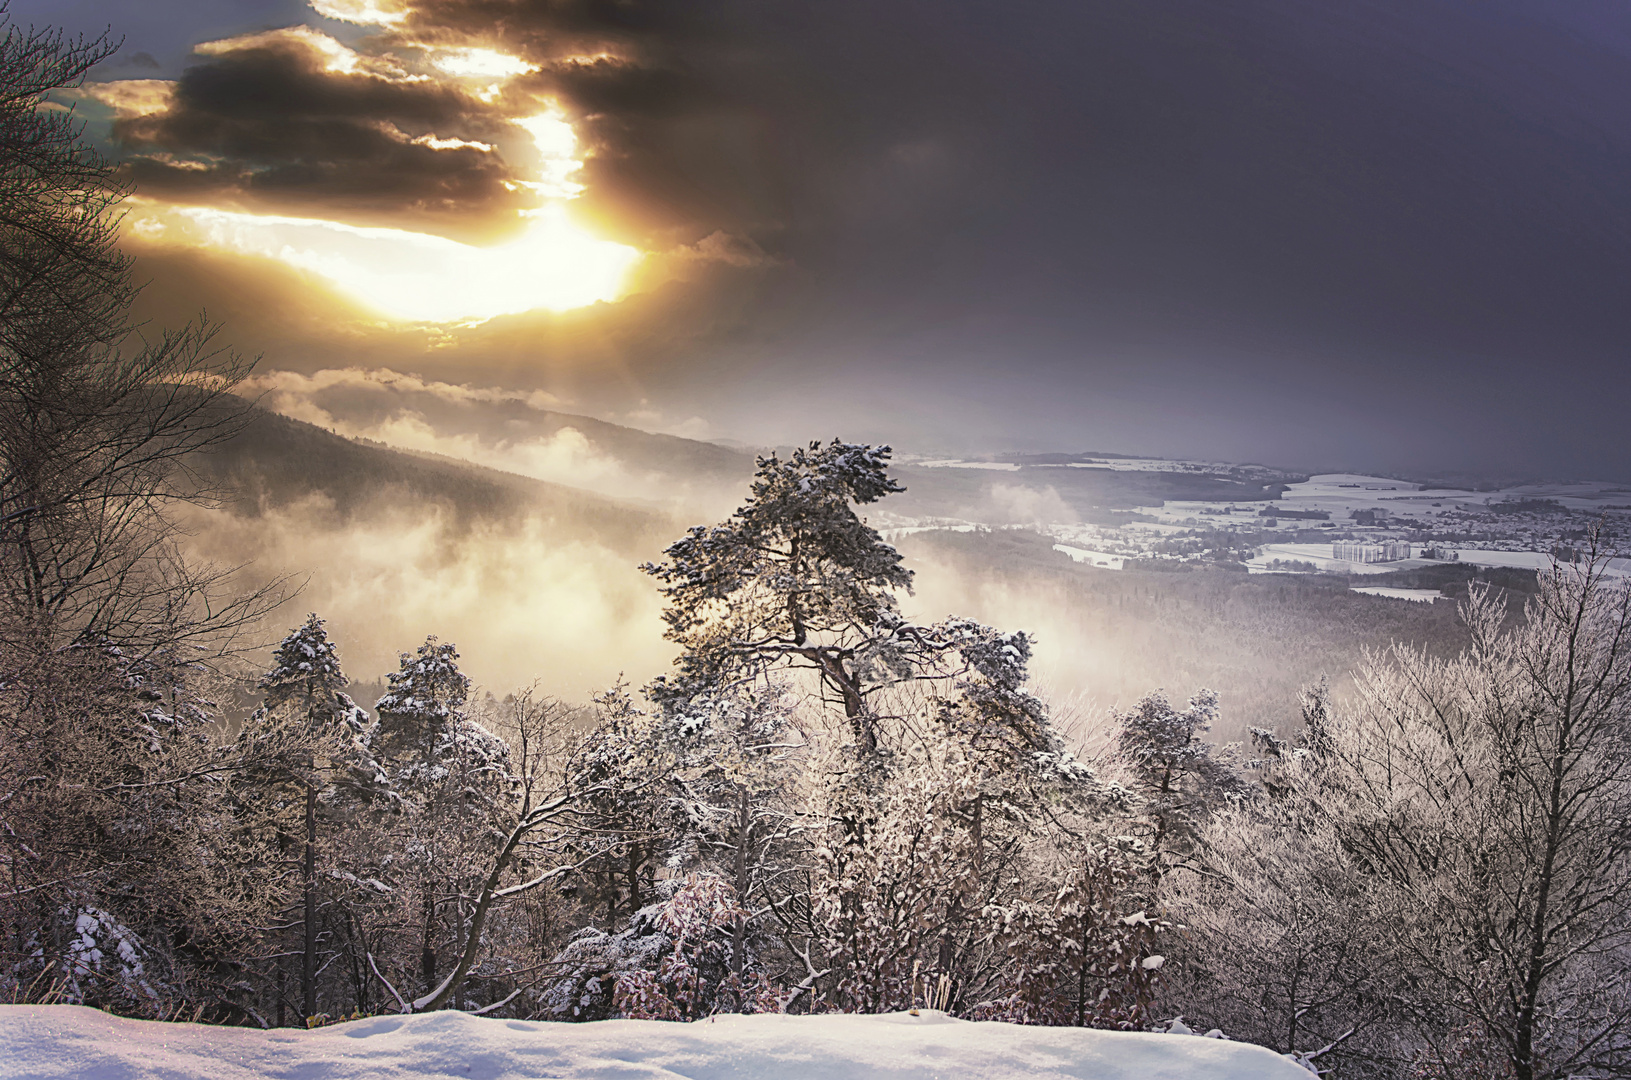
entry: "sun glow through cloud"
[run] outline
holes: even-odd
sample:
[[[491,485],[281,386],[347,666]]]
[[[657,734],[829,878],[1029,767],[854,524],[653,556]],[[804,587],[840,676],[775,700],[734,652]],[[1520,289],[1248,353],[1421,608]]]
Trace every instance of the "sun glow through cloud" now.
[[[310,6],[318,14],[328,18],[363,25],[393,26],[404,22],[410,13],[406,4],[400,0],[310,0]]]
[[[539,67],[519,58],[483,48],[462,48],[442,52],[432,57],[431,63],[442,72],[459,77],[482,78],[509,78],[538,71]]]
[[[484,118],[486,126],[511,124],[512,135],[489,142],[433,130],[404,131],[387,115],[358,122],[395,142],[442,153],[510,157],[500,182],[531,209],[516,209],[514,239],[483,247],[409,229],[361,226],[317,217],[254,213],[234,207],[133,198],[125,225],[131,237],[147,243],[204,247],[279,261],[326,279],[335,289],[390,319],[463,325],[537,309],[560,311],[620,297],[630,270],[643,256],[637,249],[597,238],[569,218],[564,205],[585,190],[577,178],[584,164],[575,130],[552,101],[533,97],[535,113],[516,116],[511,105],[497,106]],[[259,49],[294,55],[351,89],[405,94],[400,88],[426,83],[491,104],[509,80],[540,70],[537,64],[492,48],[407,44],[424,55],[411,73],[394,54],[365,43],[355,48],[309,26],[297,25],[202,42],[193,51],[211,59]],[[128,80],[87,85],[84,93],[126,118],[164,118],[176,107],[175,84],[161,80]],[[310,0],[314,11],[330,18],[390,29],[413,14],[410,0]],[[210,173],[213,164],[206,155],[175,155],[156,145],[145,156],[175,172]],[[492,83],[458,90],[453,79]],[[456,170],[468,161],[447,163]]]
[[[324,220],[251,214],[201,207],[143,207],[135,214],[134,231],[147,239],[182,240],[246,255],[272,258],[326,278],[342,291],[392,319],[417,322],[471,322],[538,309],[559,311],[618,298],[627,273],[641,256],[635,249],[592,237],[570,221],[559,205],[533,213],[521,237],[493,247],[479,247],[428,234],[385,228],[362,228]]]
[[[512,180],[511,188],[531,190],[544,201],[540,208],[520,212],[526,225],[518,238],[492,246],[475,246],[432,234],[383,227],[360,227],[322,219],[256,214],[210,207],[184,207],[135,199],[126,225],[132,235],[148,242],[209,247],[240,254],[274,259],[324,278],[340,292],[391,319],[410,322],[470,323],[533,310],[561,311],[619,298],[629,272],[642,256],[636,249],[592,236],[569,218],[564,204],[583,190],[572,178],[581,167],[575,133],[566,120],[554,111],[511,121],[529,135],[539,157],[534,180]],[[436,149],[471,148],[491,153],[490,145],[426,135],[410,141]]]

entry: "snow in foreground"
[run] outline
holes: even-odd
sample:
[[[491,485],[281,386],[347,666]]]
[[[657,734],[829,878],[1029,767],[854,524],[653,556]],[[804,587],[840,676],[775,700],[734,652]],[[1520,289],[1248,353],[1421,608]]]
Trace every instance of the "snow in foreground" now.
[[[308,1032],[288,1029],[268,1031],[135,1021],[76,1006],[0,1006],[0,1077],[48,1080],[243,1080],[274,1077],[334,1080],[448,1077],[469,1080],[583,1080],[726,1080],[903,1080],[907,1078],[977,1080],[1068,1078],[1111,1080],[1309,1080],[1308,1072],[1263,1048],[1196,1036],[1124,1033],[958,1021],[930,1011],[922,1015],[722,1016],[691,1024],[620,1020],[574,1025],[479,1018],[456,1012],[370,1018]]]

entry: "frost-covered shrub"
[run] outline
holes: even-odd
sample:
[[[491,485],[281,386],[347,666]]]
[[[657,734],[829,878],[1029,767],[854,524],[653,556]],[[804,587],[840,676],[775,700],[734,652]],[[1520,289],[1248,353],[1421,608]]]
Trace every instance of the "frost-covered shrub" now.
[[[773,1012],[782,1010],[785,1000],[753,962],[746,965],[745,978],[731,972],[731,930],[742,913],[730,883],[716,875],[692,873],[671,884],[668,896],[637,911],[625,929],[613,935],[593,926],[580,929],[551,963],[556,972],[539,996],[540,1013],[547,1019],[585,1021],[623,1016],[636,1019],[691,1020],[717,1012]]]
[[[148,951],[134,931],[100,908],[84,906],[73,910],[63,910],[64,917],[72,916],[72,932],[57,965],[62,976],[61,999],[70,1003],[95,1004],[112,1000],[149,1009],[161,1000],[149,979],[146,963]]]
[[[550,964],[555,972],[538,996],[538,1014],[544,1019],[564,1021],[587,1021],[613,1018],[619,1014],[615,1000],[619,980],[654,968],[663,954],[673,946],[671,940],[658,929],[656,904],[637,910],[624,930],[613,934],[591,925],[578,930]]]
[[[920,979],[949,973],[942,961],[944,938],[977,913],[979,894],[974,834],[954,810],[975,798],[977,787],[973,775],[965,771],[954,776],[921,775],[898,779],[876,798],[853,792],[834,792],[848,801],[832,808],[833,816],[847,819],[845,825],[829,831],[811,852],[811,906],[816,946],[832,976],[817,998],[817,1008],[845,1012],[888,1012],[915,1006]]]
[[[617,972],[614,1006],[619,1014],[633,1019],[692,1020],[720,1011],[755,1012],[781,1012],[786,1002],[754,964],[740,977],[729,968],[732,948],[730,932],[745,915],[729,882],[715,875],[691,873],[679,883],[667,900],[652,906],[658,933],[671,942],[654,967]]]
[[[1030,1024],[1087,1026],[1139,1031],[1149,1025],[1151,1006],[1165,957],[1157,952],[1158,937],[1173,928],[1170,923],[1142,912],[1122,913],[1138,868],[1115,847],[1088,848],[1080,865],[1067,869],[1052,897],[1024,898],[988,906],[983,914],[1003,961],[997,987],[1005,992],[972,1008],[971,1018]]]

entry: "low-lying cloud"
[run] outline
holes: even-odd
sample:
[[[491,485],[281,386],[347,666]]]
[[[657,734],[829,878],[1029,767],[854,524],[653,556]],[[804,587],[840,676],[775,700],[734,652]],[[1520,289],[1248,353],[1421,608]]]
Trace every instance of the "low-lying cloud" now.
[[[609,685],[621,672],[638,684],[665,670],[673,650],[663,639],[659,596],[629,556],[609,549],[590,535],[564,536],[540,516],[477,523],[455,522],[444,508],[422,504],[380,507],[337,528],[329,504],[320,497],[250,517],[212,511],[194,523],[193,550],[200,556],[228,566],[252,560],[244,576],[262,579],[288,573],[306,585],[278,616],[293,626],[304,612],[313,610],[328,620],[350,676],[370,682],[397,668],[397,653],[415,649],[430,633],[458,645],[465,671],[480,683],[499,692],[537,680],[545,691],[576,702]]]
[[[384,369],[325,369],[309,375],[275,370],[252,377],[244,388],[266,408],[352,438],[368,439],[399,449],[438,454],[491,468],[624,499],[633,499],[696,516],[720,516],[736,505],[749,462],[741,456],[740,473],[690,469],[693,463],[648,445],[645,433],[558,411],[565,403],[551,393],[457,384]],[[654,409],[621,418],[661,433],[665,427],[695,436],[707,432],[707,423],[696,417],[672,423]],[[732,454],[719,450],[720,459],[730,462]]]

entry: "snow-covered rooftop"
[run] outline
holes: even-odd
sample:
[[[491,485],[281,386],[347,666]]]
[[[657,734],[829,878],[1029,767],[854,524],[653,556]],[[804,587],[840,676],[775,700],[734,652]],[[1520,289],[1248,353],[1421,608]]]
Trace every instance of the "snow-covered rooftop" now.
[[[931,1011],[914,1015],[722,1016],[690,1024],[619,1020],[574,1025],[479,1018],[456,1012],[376,1017],[318,1029],[265,1031],[131,1020],[76,1006],[0,1006],[0,1075],[48,1080],[238,1080],[303,1077],[329,1080],[456,1078],[463,1080],[680,1080],[918,1080],[1310,1080],[1308,1071],[1261,1047],[1190,1035],[1124,1033],[959,1021]]]

